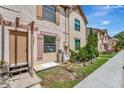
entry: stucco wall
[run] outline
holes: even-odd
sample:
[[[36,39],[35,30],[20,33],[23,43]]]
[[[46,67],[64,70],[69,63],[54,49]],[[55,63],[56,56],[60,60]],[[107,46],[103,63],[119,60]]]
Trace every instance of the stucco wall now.
[[[63,7],[61,6],[59,6],[60,12],[60,25],[58,25],[54,23],[43,20],[36,19],[36,6],[32,5],[29,6],[25,5],[18,6],[13,5],[15,6],[0,6],[0,14],[4,16],[2,17],[6,20],[12,21],[15,22],[16,17],[19,17],[20,19],[20,23],[26,24],[27,25],[32,21],[34,21],[36,23],[33,25],[39,28],[39,31],[35,32],[34,33],[34,59],[35,65],[40,64],[45,62],[56,61],[56,54],[57,50],[55,53],[43,53],[43,57],[42,60],[38,61],[37,58],[37,34],[40,34],[41,32],[52,33],[56,35],[59,40],[57,41],[59,45],[57,45],[57,49],[61,49],[64,50],[63,43],[64,45],[65,38],[68,39],[68,36],[65,36],[65,31],[69,32],[69,36],[70,46],[71,49],[75,49],[75,38],[79,38],[81,42],[81,47],[83,47],[86,43],[86,25],[84,19],[78,10],[78,9],[74,11],[75,10],[71,10],[69,15],[69,19],[68,18],[68,13],[65,21],[65,12]],[[15,28],[7,27],[5,29],[5,48],[5,58],[8,63],[9,61],[9,29],[13,29]],[[74,21],[76,17],[79,21],[80,19],[80,32],[76,31],[75,30],[75,25]],[[29,54],[28,52],[29,56],[28,60],[30,61],[31,59],[30,55],[31,49],[30,36],[28,41],[29,49],[28,47]],[[32,33],[29,33],[29,37],[30,35]],[[65,28],[65,24],[66,26],[66,31]],[[69,21],[69,25],[68,25],[68,21]],[[66,40],[67,42],[69,41],[67,40]],[[69,26],[69,29],[68,27]]]
[[[0,62],[2,59],[2,26],[0,24]],[[2,20],[2,15],[0,13],[0,17]]]
[[[63,43],[65,39],[64,34],[63,36],[63,32],[65,32],[65,15],[64,8],[60,6],[59,5],[60,11],[60,24],[59,26],[54,23],[49,22],[44,20],[40,20],[36,19],[36,6],[31,5],[29,6],[25,5],[17,6],[13,5],[15,6],[0,6],[0,14],[3,15],[4,19],[7,20],[15,22],[15,18],[18,17],[20,18],[20,23],[23,23],[27,25],[28,24],[32,21],[36,22],[35,23],[34,25],[37,27],[39,27],[39,31],[38,32],[34,32],[34,60],[35,64],[38,64],[37,59],[37,33],[39,33],[43,31],[44,32],[48,32],[58,34],[58,36],[60,39],[60,41],[58,49],[62,49],[63,51]],[[5,43],[5,58],[8,63],[9,61],[9,31],[10,27],[6,27],[5,30],[6,28],[5,35],[6,36]],[[50,55],[45,54],[43,54],[44,57],[42,61],[41,62],[55,61],[56,56],[55,58],[56,53],[52,53],[50,54],[51,57],[48,56]],[[30,51],[31,49],[29,48],[28,50]],[[31,46],[30,42],[29,45],[30,46]],[[29,60],[30,62],[30,57]],[[30,52],[29,53],[30,55]]]
[[[108,35],[105,31],[103,35],[100,31],[96,32],[98,33],[98,50],[99,52],[103,52],[107,51],[105,45],[106,44],[108,44],[108,39],[109,41],[108,36]],[[102,39],[101,40],[100,35],[102,35]],[[106,39],[105,40],[105,38],[106,38]]]
[[[42,32],[47,32],[48,34],[52,33],[56,35],[57,35],[57,36],[59,39],[60,40],[58,44],[60,44],[55,46],[58,48],[56,49],[60,49],[64,50],[64,46],[63,48],[64,44],[63,46],[65,39],[64,33],[65,31],[65,15],[64,8],[63,8],[59,6],[60,12],[60,25],[57,25],[54,23],[49,22],[45,20],[38,20],[37,18],[36,22],[38,27],[40,27],[39,32],[39,33]],[[41,58],[43,59],[36,61],[40,63],[37,64],[42,63],[54,61],[57,61],[57,57],[56,56],[57,54],[57,50],[56,51],[56,52],[52,53],[43,53],[43,58]],[[36,56],[37,55],[37,51],[35,51]],[[37,48],[35,45],[35,49]],[[38,44],[34,44],[36,45]],[[37,59],[36,57],[35,59]]]
[[[86,28],[85,23],[83,18],[80,14],[78,10],[73,11],[75,10],[71,10],[70,12],[69,21],[69,25],[70,23],[69,27],[70,41],[70,49],[73,49],[74,51],[75,47],[75,38],[79,38],[81,43],[81,47],[83,47],[86,43]],[[76,31],[75,28],[75,18],[79,20],[80,20],[80,31]]]
[[[102,41],[100,36],[100,32],[98,31],[97,30],[98,42],[98,51],[101,52],[102,50]]]
[[[2,51],[1,53],[2,49],[1,51],[2,47],[2,44],[1,43],[2,43],[1,40],[2,37],[1,32],[2,32],[1,29],[2,29],[0,24],[0,59],[1,61],[2,54],[1,56]]]

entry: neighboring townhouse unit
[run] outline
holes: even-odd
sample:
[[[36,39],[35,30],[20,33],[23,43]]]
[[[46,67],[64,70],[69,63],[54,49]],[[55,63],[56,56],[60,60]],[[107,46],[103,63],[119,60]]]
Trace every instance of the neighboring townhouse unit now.
[[[2,60],[6,62],[9,68],[8,68],[10,73],[13,73],[17,71],[30,69],[30,71],[32,71],[34,67],[40,66],[42,64],[52,62],[58,62],[58,58],[57,56],[58,52],[63,52],[64,55],[69,55],[68,51],[71,47],[71,49],[76,49],[80,46],[81,47],[85,45],[86,41],[86,27],[87,21],[85,16],[80,6],[64,6],[60,5],[56,6],[50,5],[36,5],[38,6],[32,5],[28,6],[24,5],[18,6],[6,6],[2,5],[4,6],[0,6],[0,56],[0,60]]]
[[[115,38],[113,38],[109,37],[108,44],[108,51],[113,52],[114,50],[114,46],[116,45],[116,41]]]
[[[98,42],[98,47],[97,47],[99,52],[106,52],[108,49],[108,38],[109,40],[108,34],[106,29],[101,29],[93,28],[91,29],[95,32],[97,32]],[[87,27],[87,37],[88,39],[88,34],[90,34],[90,29],[91,28]]]

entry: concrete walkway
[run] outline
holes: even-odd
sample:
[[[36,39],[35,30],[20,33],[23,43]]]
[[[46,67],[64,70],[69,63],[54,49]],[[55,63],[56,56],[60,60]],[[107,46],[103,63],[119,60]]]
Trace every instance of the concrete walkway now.
[[[79,83],[79,84],[76,85],[75,88],[119,88],[124,87],[124,77],[121,76],[124,76],[124,69],[123,71],[122,67],[124,64],[124,50],[120,52],[103,65],[90,75]]]
[[[32,78],[29,73],[30,72],[25,72],[27,73],[23,73],[19,75],[16,75],[11,78],[10,78],[9,82],[10,80],[10,87],[13,88],[29,88],[34,86],[40,83],[41,81],[41,80],[34,72],[34,76]]]
[[[35,87],[39,88],[40,87],[41,88],[40,84],[41,80],[34,72],[34,77],[31,77],[29,73],[30,72],[24,72],[26,73],[22,73],[18,75],[16,75],[11,78],[7,79],[7,80],[2,82],[1,84],[0,82],[0,88],[35,88]]]

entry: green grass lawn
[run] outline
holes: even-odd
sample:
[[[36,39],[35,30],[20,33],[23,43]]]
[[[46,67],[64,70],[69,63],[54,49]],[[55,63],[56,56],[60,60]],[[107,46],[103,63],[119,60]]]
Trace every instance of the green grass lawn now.
[[[73,87],[77,84],[82,80],[87,77],[87,76],[93,72],[102,65],[108,60],[115,55],[115,53],[109,54],[111,53],[107,54],[107,53],[105,54],[100,54],[99,57],[97,57],[93,64],[90,64],[84,67],[85,66],[74,64],[76,63],[71,63],[71,70],[74,72],[71,72],[71,73],[66,71],[64,68],[60,67],[53,68],[48,70],[38,72],[37,75],[42,79],[41,86],[53,88],[69,88]],[[76,74],[76,78],[73,80],[72,81],[69,77],[73,74],[72,73],[75,73]],[[65,66],[69,66],[68,64]]]
[[[86,76],[93,72],[102,65],[115,55],[115,53],[111,53],[113,54],[100,54],[99,57],[97,57],[94,63],[86,66],[87,67],[80,67],[75,69],[74,71],[78,74],[84,74],[82,75]]]

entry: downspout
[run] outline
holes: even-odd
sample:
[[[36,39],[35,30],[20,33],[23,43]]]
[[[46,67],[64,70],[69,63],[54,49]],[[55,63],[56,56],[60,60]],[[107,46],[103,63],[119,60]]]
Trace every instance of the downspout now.
[[[67,13],[67,8],[65,8],[65,35],[64,48],[65,54],[67,54],[67,49],[65,49],[65,45],[67,42],[68,33],[67,32],[67,21],[66,23],[67,19],[67,15],[66,11]]]
[[[66,9],[68,8],[65,8],[65,43],[67,38],[66,37],[66,31],[67,33],[66,27],[67,29],[66,23],[67,25],[66,18]]]
[[[70,25],[69,21],[70,15],[70,8],[69,6],[68,15],[68,46],[70,50]]]
[[[5,61],[4,56],[4,54],[5,50],[4,52],[5,47],[4,49],[5,45],[4,47],[5,43],[5,38],[4,40],[5,36],[5,29],[3,23],[1,25],[2,33],[1,31],[2,35],[1,33],[2,37],[1,35],[2,39],[1,37],[2,45],[1,51],[2,57],[2,61],[4,62]],[[3,19],[2,15],[0,13],[0,18]]]

